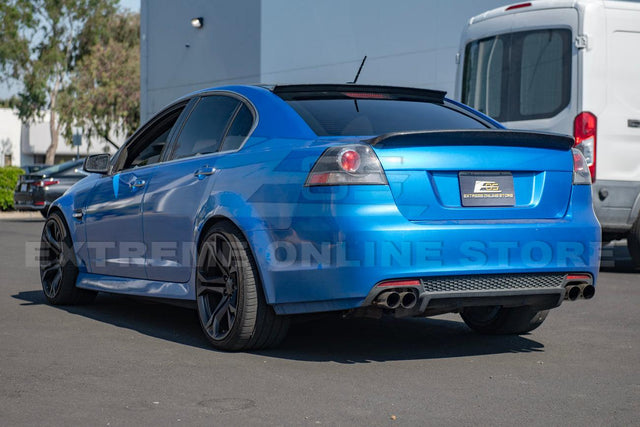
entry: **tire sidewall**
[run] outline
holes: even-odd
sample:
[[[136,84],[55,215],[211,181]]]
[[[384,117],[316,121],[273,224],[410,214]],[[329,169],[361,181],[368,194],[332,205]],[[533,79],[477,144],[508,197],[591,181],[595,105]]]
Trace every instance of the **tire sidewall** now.
[[[68,229],[65,222],[59,214],[54,212],[47,219],[43,231],[44,234],[47,225],[52,221],[56,223],[62,233],[61,244],[61,248],[63,256],[62,269],[62,277],[55,296],[49,296],[44,289],[44,284],[42,282],[43,292],[48,302],[54,305],[62,304],[69,299],[69,295],[74,291],[78,272],[75,255],[73,251],[73,247]],[[41,254],[44,252],[41,242]]]
[[[255,328],[255,317],[247,318],[247,293],[256,293],[258,284],[257,279],[257,272],[251,261],[250,255],[246,242],[238,237],[237,232],[224,224],[220,224],[212,227],[208,230],[198,249],[198,258],[196,264],[197,269],[200,265],[200,257],[204,245],[213,234],[222,234],[231,244],[233,252],[233,256],[236,261],[240,279],[237,285],[237,295],[236,316],[235,320],[226,337],[221,340],[216,340],[205,330],[205,326],[201,312],[201,303],[197,299],[198,318],[202,329],[207,338],[212,344],[216,348],[224,350],[233,350],[241,348],[244,343],[238,342],[240,333],[248,327]],[[196,295],[198,290],[197,277],[196,275]]]

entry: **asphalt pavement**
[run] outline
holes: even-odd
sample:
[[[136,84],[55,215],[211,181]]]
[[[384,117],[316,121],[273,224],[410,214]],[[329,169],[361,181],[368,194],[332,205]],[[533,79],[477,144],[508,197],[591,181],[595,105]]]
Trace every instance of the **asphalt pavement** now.
[[[37,216],[0,218],[0,426],[33,425],[296,425],[476,425],[640,425],[640,274],[631,270],[625,249],[619,245],[605,250],[605,264],[594,300],[566,303],[552,312],[540,328],[527,335],[511,337],[486,337],[471,332],[456,315],[389,321],[324,318],[295,325],[280,348],[268,351],[228,354],[210,349],[192,310],[101,293],[93,305],[78,307],[53,307],[46,304],[41,291],[37,268],[26,266],[27,242],[38,242],[43,221]]]

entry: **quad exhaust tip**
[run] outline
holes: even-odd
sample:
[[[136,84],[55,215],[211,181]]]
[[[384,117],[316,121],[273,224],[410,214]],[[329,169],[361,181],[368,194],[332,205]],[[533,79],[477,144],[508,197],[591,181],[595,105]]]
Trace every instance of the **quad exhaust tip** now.
[[[412,290],[399,292],[393,291],[387,291],[383,292],[376,297],[374,304],[385,309],[398,309],[396,308],[410,309],[414,308],[417,302],[417,294]]]
[[[570,284],[566,286],[565,295],[564,300],[576,301],[578,298],[589,299],[593,298],[595,294],[595,288],[593,285],[584,283],[574,285]]]

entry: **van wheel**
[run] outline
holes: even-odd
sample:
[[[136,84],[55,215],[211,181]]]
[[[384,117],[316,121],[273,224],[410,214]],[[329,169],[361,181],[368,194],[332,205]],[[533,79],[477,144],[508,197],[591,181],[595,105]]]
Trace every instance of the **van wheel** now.
[[[532,331],[541,325],[546,318],[549,310],[545,310],[539,311],[527,306],[519,307],[506,308],[498,306],[488,306],[484,307],[471,307],[465,308],[461,315],[465,323],[473,330],[480,333],[493,335],[512,334],[523,334]]]
[[[632,259],[633,264],[636,268],[640,268],[640,216],[639,216],[632,227],[629,234],[627,238],[627,243],[628,249]]]
[[[289,325],[289,319],[285,316],[278,316],[266,302],[256,266],[244,236],[230,224],[223,223],[215,225],[208,230],[199,247],[196,274],[197,309],[201,327],[210,343],[217,349],[228,351],[234,351],[275,347],[284,339]]]

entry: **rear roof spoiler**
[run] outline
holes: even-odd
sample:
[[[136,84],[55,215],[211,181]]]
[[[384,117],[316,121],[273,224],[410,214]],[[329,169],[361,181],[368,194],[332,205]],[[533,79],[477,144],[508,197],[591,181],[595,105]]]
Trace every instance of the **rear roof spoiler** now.
[[[272,92],[285,100],[326,99],[358,98],[357,94],[362,94],[364,98],[368,94],[386,95],[384,99],[417,101],[443,103],[446,92],[427,89],[389,86],[349,84],[308,84],[306,85],[278,85],[272,88]]]
[[[574,139],[569,136],[554,133],[502,130],[442,130],[435,131],[398,132],[385,134],[364,141],[378,148],[395,148],[419,146],[502,146],[543,148],[567,151],[574,146]]]

